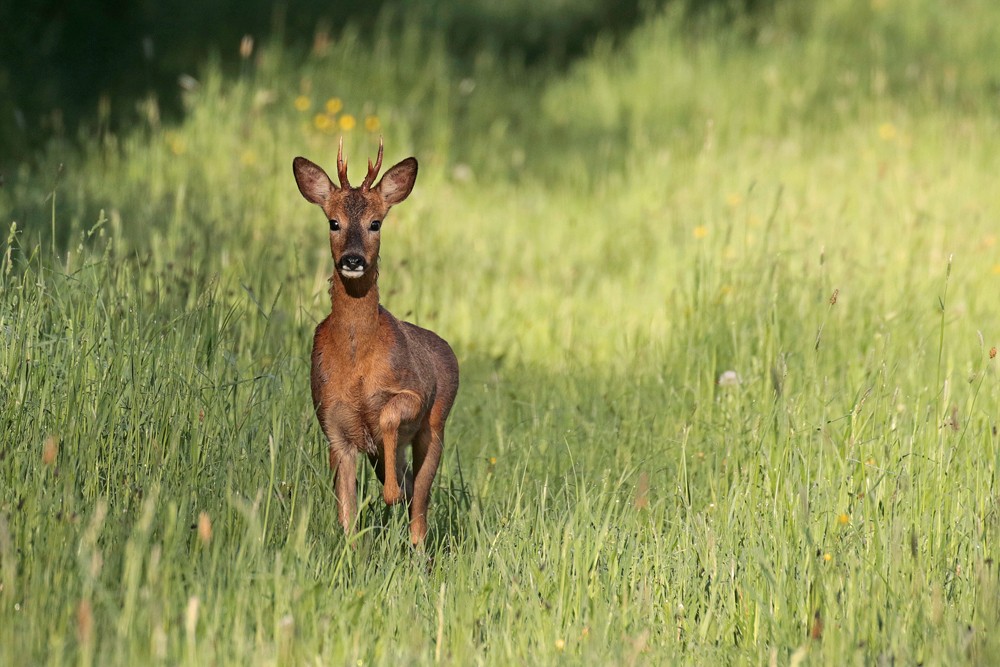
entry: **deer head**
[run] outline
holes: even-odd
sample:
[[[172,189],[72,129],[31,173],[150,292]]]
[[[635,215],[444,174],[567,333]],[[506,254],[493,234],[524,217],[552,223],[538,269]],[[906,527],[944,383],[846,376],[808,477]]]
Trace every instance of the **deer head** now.
[[[352,187],[347,177],[347,163],[343,156],[343,139],[341,138],[338,151],[337,166],[339,186],[335,185],[322,168],[303,157],[296,157],[293,162],[293,171],[299,190],[306,200],[321,207],[326,215],[330,226],[330,245],[336,271],[344,278],[350,280],[359,279],[377,266],[380,244],[380,230],[384,219],[390,208],[406,199],[414,185],[418,167],[416,158],[410,157],[389,168],[377,185],[372,186],[382,164],[383,148],[381,138],[375,165],[369,159],[367,176],[359,187]]]

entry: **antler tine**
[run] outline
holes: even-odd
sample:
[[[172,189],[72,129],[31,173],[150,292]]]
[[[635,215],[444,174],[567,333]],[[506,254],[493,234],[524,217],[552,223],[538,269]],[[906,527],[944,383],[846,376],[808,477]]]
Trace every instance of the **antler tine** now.
[[[380,135],[380,142],[376,161],[374,166],[369,158],[368,164],[368,173],[361,187],[364,190],[368,190],[371,186],[377,176],[382,164],[383,154],[383,140]]]
[[[343,137],[341,136],[340,138],[338,151],[337,164],[338,175],[342,188],[346,189],[351,187],[347,174],[347,162],[343,156]]]

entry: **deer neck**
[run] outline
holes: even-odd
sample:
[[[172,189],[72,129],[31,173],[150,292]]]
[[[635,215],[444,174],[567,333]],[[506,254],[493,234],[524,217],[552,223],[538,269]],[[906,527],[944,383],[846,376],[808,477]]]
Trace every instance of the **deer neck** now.
[[[344,278],[336,269],[330,280],[331,312],[331,324],[342,339],[350,341],[352,356],[369,341],[373,340],[377,330],[379,315],[379,293],[377,283],[378,271],[376,266],[360,278],[352,279]]]

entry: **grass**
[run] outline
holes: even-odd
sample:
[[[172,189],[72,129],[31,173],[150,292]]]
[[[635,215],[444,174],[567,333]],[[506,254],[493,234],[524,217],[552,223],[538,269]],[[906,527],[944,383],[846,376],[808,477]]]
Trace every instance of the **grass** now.
[[[519,66],[486,50],[470,62],[455,62],[438,35],[418,26],[368,42],[351,32],[306,56],[265,45],[234,78],[207,64],[186,96],[184,122],[164,127],[150,102],[142,126],[70,149],[55,142],[0,190],[10,227],[0,272],[0,663],[91,664],[814,664],[991,664],[1000,657],[997,564],[998,364],[1000,260],[996,233],[997,67],[990,53],[1000,16],[989,2],[837,2],[810,9],[784,2],[757,25],[684,18],[667,8],[618,45],[602,44],[568,70]],[[361,531],[352,548],[338,527],[331,481],[307,389],[311,328],[327,313],[325,221],[296,194],[289,162],[299,153],[329,167],[341,132],[355,171],[384,134],[388,164],[414,153],[422,166],[414,195],[393,213],[383,233],[382,294],[387,308],[444,335],[459,353],[463,379],[433,497],[428,548],[411,550],[403,511],[383,507],[373,474],[362,468]]]

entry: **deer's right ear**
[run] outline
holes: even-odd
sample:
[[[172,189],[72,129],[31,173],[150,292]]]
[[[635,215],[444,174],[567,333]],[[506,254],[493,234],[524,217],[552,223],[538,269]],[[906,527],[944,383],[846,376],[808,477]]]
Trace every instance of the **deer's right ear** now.
[[[305,199],[310,202],[321,206],[336,187],[322,168],[303,157],[296,157],[293,161],[293,171],[298,188]]]

